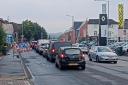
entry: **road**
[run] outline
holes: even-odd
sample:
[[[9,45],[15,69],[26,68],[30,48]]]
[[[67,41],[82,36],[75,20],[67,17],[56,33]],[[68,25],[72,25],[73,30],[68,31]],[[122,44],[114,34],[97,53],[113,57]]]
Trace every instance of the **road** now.
[[[117,64],[101,63],[92,62],[88,61],[88,57],[86,56],[87,63],[86,68],[86,70],[81,71],[83,70],[71,69],[62,71],[55,67],[54,63],[52,63],[48,61],[42,56],[38,54],[33,51],[28,53],[23,53],[22,55],[25,63],[29,69],[33,77],[32,78],[34,79],[32,79],[35,84],[36,85],[128,85],[128,61],[119,60]]]

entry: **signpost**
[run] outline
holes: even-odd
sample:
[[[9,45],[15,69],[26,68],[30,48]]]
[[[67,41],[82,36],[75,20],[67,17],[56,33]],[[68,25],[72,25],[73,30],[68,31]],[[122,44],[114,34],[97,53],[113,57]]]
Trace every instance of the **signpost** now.
[[[6,43],[8,44],[12,44],[14,42],[14,38],[12,34],[7,34],[6,39]]]
[[[104,46],[107,45],[107,21],[108,23],[107,18],[107,14],[100,14],[99,19],[100,17],[99,22],[99,44],[100,46]]]

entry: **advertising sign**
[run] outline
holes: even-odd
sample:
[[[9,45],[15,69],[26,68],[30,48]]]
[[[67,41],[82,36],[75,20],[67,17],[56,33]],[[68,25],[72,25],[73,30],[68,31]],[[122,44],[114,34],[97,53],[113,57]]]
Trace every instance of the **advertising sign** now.
[[[119,24],[119,29],[123,29],[124,25],[124,17],[123,19],[124,15],[124,13],[123,9],[124,11],[123,4],[119,4],[118,7],[118,21],[119,19],[118,23],[119,22],[118,26]]]

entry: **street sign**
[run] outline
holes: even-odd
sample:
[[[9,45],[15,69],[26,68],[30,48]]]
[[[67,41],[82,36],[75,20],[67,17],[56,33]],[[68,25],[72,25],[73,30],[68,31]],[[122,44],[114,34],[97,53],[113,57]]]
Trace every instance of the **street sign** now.
[[[100,14],[100,25],[107,25],[107,14]]]
[[[101,25],[101,37],[107,37],[107,27],[108,29],[107,25]]]
[[[101,46],[105,46],[107,43],[107,33],[108,33],[107,29],[107,25],[108,19],[107,18],[107,14],[100,14],[99,19],[100,19],[99,28],[99,45]]]
[[[11,44],[13,43],[14,39],[13,35],[11,34],[7,34],[6,39],[6,43]]]

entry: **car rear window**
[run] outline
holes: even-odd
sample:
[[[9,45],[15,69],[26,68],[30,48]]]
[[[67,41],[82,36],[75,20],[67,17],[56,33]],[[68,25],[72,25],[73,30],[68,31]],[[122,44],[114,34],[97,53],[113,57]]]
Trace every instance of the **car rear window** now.
[[[55,43],[54,44],[54,48],[58,49],[58,48],[62,47],[71,46],[71,43],[69,42],[57,42]]]
[[[98,52],[112,52],[112,50],[110,48],[106,47],[98,47]]]
[[[65,52],[67,54],[80,54],[80,50],[78,49],[74,49],[70,48],[72,49],[66,49]]]

